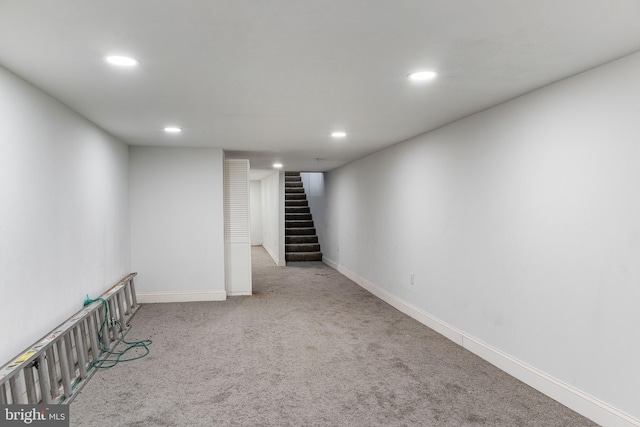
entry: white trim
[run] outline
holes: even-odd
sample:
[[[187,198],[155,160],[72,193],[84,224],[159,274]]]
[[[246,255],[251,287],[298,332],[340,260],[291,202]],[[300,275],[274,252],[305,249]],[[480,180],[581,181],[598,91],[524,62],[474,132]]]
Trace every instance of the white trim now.
[[[227,297],[226,291],[222,290],[217,291],[203,291],[181,292],[144,293],[137,293],[137,299],[139,303],[160,303],[183,302],[210,301],[225,301]]]
[[[228,293],[227,295],[228,297],[241,296],[250,296],[253,294],[246,292],[237,292],[233,293]]]
[[[279,260],[277,256],[267,247],[263,245],[263,247],[270,256],[277,266],[282,267],[286,266],[286,261],[282,260]]]
[[[336,270],[377,297],[386,302],[405,314],[420,322],[477,355],[502,370],[562,404],[601,425],[609,427],[640,427],[640,420],[633,417],[513,357],[481,341],[394,295],[377,285],[365,279],[329,258],[323,257],[323,262]]]

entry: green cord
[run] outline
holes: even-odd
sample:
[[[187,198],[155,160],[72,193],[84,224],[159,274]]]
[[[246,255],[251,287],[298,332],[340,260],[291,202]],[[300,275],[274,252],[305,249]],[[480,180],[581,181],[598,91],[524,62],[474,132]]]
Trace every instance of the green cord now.
[[[146,340],[129,342],[124,339],[124,333],[120,321],[114,321],[118,326],[121,339],[121,342],[128,345],[124,350],[117,352],[108,350],[105,345],[102,333],[109,317],[109,309],[107,301],[103,298],[89,299],[88,294],[83,305],[86,306],[97,301],[101,301],[104,307],[104,317],[98,332],[98,338],[100,345],[100,356],[106,354],[107,356],[94,361],[90,363],[89,368],[106,369],[116,366],[118,363],[131,361],[141,359],[150,353],[148,346],[152,344],[152,340]],[[146,349],[144,354],[133,357],[123,359],[124,355],[130,350],[139,347]]]

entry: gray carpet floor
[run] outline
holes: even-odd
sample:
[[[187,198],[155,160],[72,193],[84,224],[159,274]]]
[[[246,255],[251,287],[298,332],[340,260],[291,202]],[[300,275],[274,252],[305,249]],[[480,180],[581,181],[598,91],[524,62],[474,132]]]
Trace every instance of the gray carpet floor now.
[[[323,263],[299,263],[277,268],[262,248],[253,248],[254,296],[233,297],[224,302],[177,303],[143,305],[134,319],[127,340],[152,339],[151,352],[147,357],[97,372],[71,405],[71,426],[546,426],[591,426],[595,424],[529,387],[386,304]]]

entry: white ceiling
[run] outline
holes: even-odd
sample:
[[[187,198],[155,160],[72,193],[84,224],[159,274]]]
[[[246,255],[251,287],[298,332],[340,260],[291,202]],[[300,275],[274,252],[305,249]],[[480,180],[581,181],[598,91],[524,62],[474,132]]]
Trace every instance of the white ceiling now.
[[[0,0],[0,63],[131,145],[147,145],[224,148],[230,157],[249,158],[254,169],[269,169],[274,161],[282,161],[286,170],[327,170],[576,73],[640,50],[640,0],[108,0]],[[142,61],[136,69],[117,69],[105,63],[102,56],[115,53],[131,55]],[[438,71],[438,79],[419,86],[406,80],[406,74],[423,68]],[[177,124],[185,130],[178,136],[165,135],[162,129],[166,124]],[[339,129],[349,133],[346,139],[335,141],[328,134]]]

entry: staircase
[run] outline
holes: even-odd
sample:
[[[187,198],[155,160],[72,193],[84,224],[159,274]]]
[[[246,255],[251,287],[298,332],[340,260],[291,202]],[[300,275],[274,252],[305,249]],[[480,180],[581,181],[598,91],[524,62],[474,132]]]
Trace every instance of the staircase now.
[[[285,172],[285,259],[287,262],[304,261],[322,261],[322,255],[316,232],[300,174],[299,172]]]

